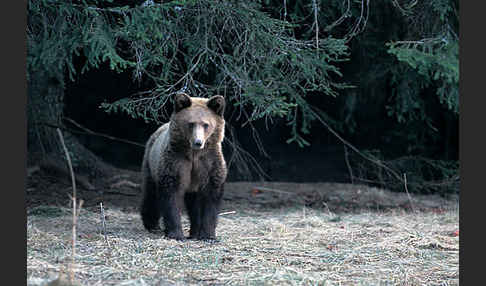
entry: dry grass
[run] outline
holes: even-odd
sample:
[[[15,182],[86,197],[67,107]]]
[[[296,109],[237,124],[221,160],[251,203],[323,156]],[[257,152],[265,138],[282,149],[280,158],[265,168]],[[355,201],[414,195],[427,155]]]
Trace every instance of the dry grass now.
[[[424,212],[414,213],[397,210],[382,212],[365,211],[357,214],[334,214],[325,209],[310,209],[303,206],[283,207],[263,210],[249,205],[231,204],[226,208],[237,212],[221,215],[217,232],[220,243],[192,241],[179,242],[165,239],[144,230],[138,214],[123,212],[116,208],[106,209],[109,248],[105,242],[99,210],[82,210],[79,216],[75,271],[77,280],[84,285],[258,285],[459,285],[459,238],[451,233],[459,228],[458,207],[441,212]],[[69,208],[39,207],[29,211],[27,222],[27,274],[29,285],[39,285],[65,271],[70,258],[71,216]],[[188,232],[189,224],[184,216],[184,231]]]

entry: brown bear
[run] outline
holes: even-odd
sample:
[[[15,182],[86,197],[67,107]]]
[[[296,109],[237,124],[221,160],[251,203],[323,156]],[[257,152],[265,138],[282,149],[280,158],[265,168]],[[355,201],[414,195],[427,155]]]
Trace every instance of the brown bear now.
[[[144,227],[151,232],[160,231],[159,220],[162,216],[165,228],[164,233],[167,238],[181,240],[185,239],[181,224],[181,210],[185,202],[190,221],[190,233],[189,238],[203,240],[216,240],[215,231],[227,173],[227,169],[222,150],[222,142],[224,137],[225,121],[223,117],[225,106],[225,100],[221,95],[214,96],[208,99],[204,98],[190,97],[186,94],[180,93],[174,96],[174,111],[171,116],[170,122],[166,123],[153,133],[147,142],[141,170],[143,178],[142,186],[143,196],[141,207],[141,215]]]

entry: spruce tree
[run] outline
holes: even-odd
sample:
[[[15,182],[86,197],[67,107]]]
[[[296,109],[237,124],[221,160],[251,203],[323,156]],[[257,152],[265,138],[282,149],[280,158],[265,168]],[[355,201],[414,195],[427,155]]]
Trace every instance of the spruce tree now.
[[[144,89],[115,102],[107,102],[100,107],[109,112],[123,112],[130,116],[158,122],[167,120],[167,108],[174,93],[181,91],[204,97],[220,94],[224,95],[234,111],[230,116],[250,126],[253,120],[284,120],[292,131],[287,143],[307,146],[312,126],[324,121],[350,139],[369,135],[374,126],[362,126],[360,120],[371,112],[361,107],[374,105],[373,114],[385,113],[387,118],[380,118],[379,126],[385,122],[393,122],[393,126],[380,143],[385,147],[394,142],[407,147],[403,153],[384,153],[384,157],[415,156],[434,156],[427,146],[445,144],[446,155],[435,160],[452,159],[449,143],[452,132],[440,133],[435,123],[442,115],[450,121],[445,128],[457,122],[459,112],[458,25],[458,0],[408,1],[344,1],[340,0],[276,1],[212,1],[208,0],[146,1],[81,0],[77,1],[45,0],[29,0],[27,8],[28,147],[30,160],[36,160],[50,154],[63,156],[53,126],[62,126],[65,84],[81,74],[107,63],[114,72],[131,71],[133,81],[143,82]],[[73,136],[65,133],[77,165],[88,169],[106,169],[94,155],[80,145]],[[322,97],[342,97],[341,110],[331,115],[329,110],[320,110],[314,103]],[[433,161],[440,173],[446,176],[457,173],[457,165]]]

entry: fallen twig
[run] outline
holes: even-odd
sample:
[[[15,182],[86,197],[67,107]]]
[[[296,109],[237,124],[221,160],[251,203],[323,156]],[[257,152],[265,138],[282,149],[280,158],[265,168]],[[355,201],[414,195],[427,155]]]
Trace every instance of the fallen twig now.
[[[116,195],[131,196],[138,196],[138,194],[128,193],[123,192],[109,191],[105,191],[107,190],[103,191],[103,194],[112,194]]]
[[[132,182],[132,181],[125,180],[121,180],[121,181],[114,183],[110,185],[110,189],[118,188],[125,185],[126,186],[133,188],[137,188],[141,185],[140,184]]]
[[[219,216],[230,214],[234,214],[237,212],[235,211],[227,211],[229,212],[224,212],[219,214]]]
[[[296,194],[291,192],[279,190],[278,189],[274,189],[263,187],[257,187],[259,186],[252,188],[254,189],[262,191],[266,191],[280,193],[291,195],[296,195]]]

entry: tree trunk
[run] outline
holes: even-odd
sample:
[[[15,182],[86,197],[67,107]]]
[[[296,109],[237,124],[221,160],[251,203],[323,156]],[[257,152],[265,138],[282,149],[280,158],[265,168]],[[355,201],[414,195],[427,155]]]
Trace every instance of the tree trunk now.
[[[63,112],[63,100],[64,94],[63,89],[58,80],[54,78],[49,79],[47,72],[38,71],[29,73],[28,82],[27,119],[27,131],[28,163],[31,164],[48,155],[61,152],[61,146],[56,134],[55,129],[45,124],[51,124],[56,126],[60,126]]]
[[[27,162],[29,166],[39,165],[41,168],[52,169],[58,169],[54,172],[59,175],[59,170],[64,170],[68,174],[66,157],[62,148],[59,136],[56,131],[56,126],[62,127],[63,110],[64,88],[62,84],[62,79],[53,78],[48,76],[48,72],[38,71],[40,72],[29,72],[28,81],[27,124],[27,128],[28,134],[27,138],[28,160]],[[92,180],[115,173],[115,168],[107,164],[85,147],[70,133],[63,131],[64,140],[69,151],[73,166],[76,176],[85,176]]]

